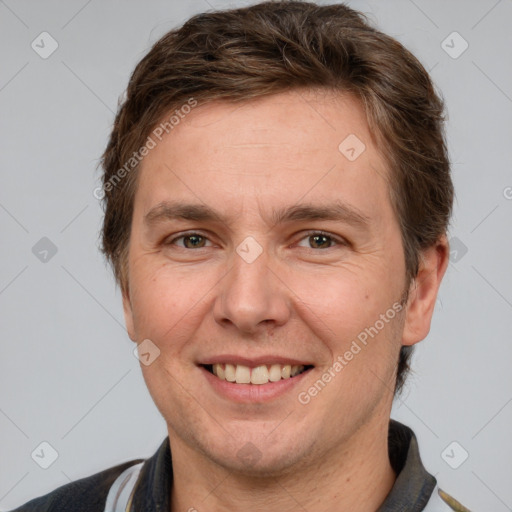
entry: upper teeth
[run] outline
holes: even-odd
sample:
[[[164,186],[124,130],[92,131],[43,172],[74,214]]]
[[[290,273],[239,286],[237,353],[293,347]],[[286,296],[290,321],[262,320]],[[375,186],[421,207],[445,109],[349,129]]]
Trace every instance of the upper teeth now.
[[[261,365],[253,368],[243,365],[221,364],[213,364],[213,373],[219,378],[231,382],[235,382],[239,384],[265,384],[269,382],[274,382],[296,376],[306,368],[302,365],[282,365],[278,364],[266,365]]]

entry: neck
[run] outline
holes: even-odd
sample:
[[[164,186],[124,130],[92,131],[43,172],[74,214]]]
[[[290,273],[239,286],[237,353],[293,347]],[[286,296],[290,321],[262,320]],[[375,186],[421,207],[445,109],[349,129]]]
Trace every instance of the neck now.
[[[277,477],[267,478],[241,475],[225,469],[191,448],[170,432],[174,478],[171,496],[171,511],[196,511],[224,512],[247,509],[256,512],[272,510],[295,511],[302,509],[320,512],[373,512],[379,508],[393,486],[396,476],[390,464],[388,453],[388,437],[389,417],[384,417],[362,427],[342,446],[337,447],[316,462]]]

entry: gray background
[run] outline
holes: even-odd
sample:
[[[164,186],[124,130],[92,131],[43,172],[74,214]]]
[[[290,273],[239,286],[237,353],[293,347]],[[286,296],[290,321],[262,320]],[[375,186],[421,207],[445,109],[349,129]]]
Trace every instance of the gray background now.
[[[134,65],[160,36],[196,12],[248,3],[217,0],[174,1],[48,1],[0,0],[0,170],[1,174],[0,205],[1,260],[0,273],[1,348],[0,369],[0,509],[7,510],[65,483],[130,459],[151,456],[166,435],[166,428],[144,385],[131,342],[125,332],[120,296],[97,248],[102,211],[92,192],[99,182],[98,159],[104,147],[118,102]],[[447,129],[457,198],[450,236],[455,252],[441,291],[430,336],[419,346],[414,362],[415,371],[393,415],[415,429],[426,467],[437,477],[440,485],[474,511],[512,511],[512,371],[512,227],[512,58],[512,0],[455,1],[397,0],[347,3],[369,14],[382,29],[402,42],[420,58],[445,96],[449,118]],[[45,60],[30,47],[33,40],[41,46],[39,34],[46,30],[58,43],[58,49]],[[51,462],[51,450],[40,442],[47,441],[59,456],[46,470],[39,465]],[[45,254],[43,236],[51,240],[58,252]],[[455,31],[470,45],[467,50],[456,58],[464,44]]]

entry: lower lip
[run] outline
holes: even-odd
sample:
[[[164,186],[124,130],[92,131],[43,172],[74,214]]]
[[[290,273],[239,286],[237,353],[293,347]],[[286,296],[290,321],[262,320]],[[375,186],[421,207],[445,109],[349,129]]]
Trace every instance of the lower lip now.
[[[207,380],[216,392],[220,395],[232,401],[243,403],[261,403],[270,401],[279,397],[290,391],[301,383],[313,368],[307,370],[297,376],[275,382],[269,382],[266,384],[238,384],[219,379],[205,368],[200,365],[200,369]]]

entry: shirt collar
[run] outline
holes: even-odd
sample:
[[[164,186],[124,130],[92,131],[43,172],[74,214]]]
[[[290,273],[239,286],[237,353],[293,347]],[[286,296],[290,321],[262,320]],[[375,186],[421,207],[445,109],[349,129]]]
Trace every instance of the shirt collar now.
[[[377,512],[394,512],[398,511],[421,512],[426,506],[437,483],[435,478],[425,470],[420,458],[417,440],[412,430],[408,427],[394,420],[390,420],[388,436],[388,447],[390,462],[397,476],[396,480],[390,492]],[[169,438],[167,437],[162,443],[156,453],[145,462],[140,474],[133,500],[133,510],[153,510],[157,512],[170,512],[170,492],[173,475]]]
[[[390,492],[377,512],[394,512],[398,511],[421,512],[427,504],[437,483],[435,478],[425,470],[421,460],[416,436],[410,428],[394,420],[390,420],[388,436],[388,447],[390,462],[397,476],[394,484]]]

